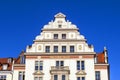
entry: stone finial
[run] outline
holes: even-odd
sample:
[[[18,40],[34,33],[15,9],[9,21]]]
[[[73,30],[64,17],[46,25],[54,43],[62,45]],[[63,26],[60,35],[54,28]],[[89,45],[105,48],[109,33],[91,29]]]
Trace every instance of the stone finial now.
[[[65,18],[67,16],[60,12],[58,13],[53,17],[58,18]]]

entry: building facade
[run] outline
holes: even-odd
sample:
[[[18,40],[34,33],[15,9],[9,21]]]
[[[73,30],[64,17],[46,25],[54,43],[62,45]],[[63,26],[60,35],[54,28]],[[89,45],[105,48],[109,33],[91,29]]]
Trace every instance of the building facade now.
[[[95,52],[94,49],[93,45],[89,45],[86,40],[84,36],[80,34],[79,30],[76,25],[73,24],[67,20],[66,19],[66,15],[62,14],[63,13],[59,13],[54,16],[54,20],[45,25],[44,26],[40,35],[36,36],[35,40],[34,40],[32,45],[27,46],[26,51],[22,51],[19,56],[18,58],[1,58],[0,61],[0,80],[110,80],[109,77],[109,67],[107,50],[105,47],[104,50],[102,52],[98,53]]]

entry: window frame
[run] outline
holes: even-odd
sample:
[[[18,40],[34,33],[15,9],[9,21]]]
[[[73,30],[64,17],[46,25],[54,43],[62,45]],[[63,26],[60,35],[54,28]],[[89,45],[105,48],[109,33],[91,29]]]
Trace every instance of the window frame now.
[[[75,51],[75,46],[72,46],[71,44],[70,49],[70,53],[74,53]]]
[[[100,71],[95,71],[95,80],[101,80],[101,75]]]
[[[62,39],[66,39],[66,34],[62,34]]]
[[[62,53],[66,53],[66,46],[62,46]]]
[[[85,61],[83,60],[79,61],[81,60],[77,60],[76,65],[77,70],[85,70]]]
[[[43,69],[43,61],[35,61],[35,71],[42,71]]]
[[[58,34],[54,34],[53,37],[54,35],[54,39],[58,39]]]
[[[50,46],[45,46],[45,51],[46,53],[50,53]]]
[[[54,46],[54,51],[53,49],[54,53],[58,53],[58,46]]]

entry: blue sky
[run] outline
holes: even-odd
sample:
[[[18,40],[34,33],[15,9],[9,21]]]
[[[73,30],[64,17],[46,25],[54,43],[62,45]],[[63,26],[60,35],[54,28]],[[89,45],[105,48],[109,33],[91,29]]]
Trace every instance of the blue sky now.
[[[67,17],[67,19],[78,26],[80,30],[80,33],[84,35],[86,38],[89,44],[93,44],[96,52],[100,52],[103,51],[103,47],[106,46],[108,50],[109,59],[111,75],[111,80],[119,80],[119,76],[120,68],[119,70],[120,64],[119,65],[120,47],[120,20],[120,4],[119,0],[27,0],[0,0],[0,57],[17,57],[21,51],[21,50],[25,50],[25,49],[27,45],[31,45],[36,36],[40,33],[42,27],[50,21],[53,20],[53,16],[57,13],[60,12],[64,13]]]

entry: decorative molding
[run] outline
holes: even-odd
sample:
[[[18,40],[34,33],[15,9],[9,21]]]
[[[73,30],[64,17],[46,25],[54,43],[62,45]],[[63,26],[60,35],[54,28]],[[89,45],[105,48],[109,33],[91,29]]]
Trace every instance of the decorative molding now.
[[[44,73],[40,71],[36,71],[32,74],[35,75],[44,75]]]
[[[76,75],[86,75],[86,72],[82,70],[81,70],[77,72]]]

